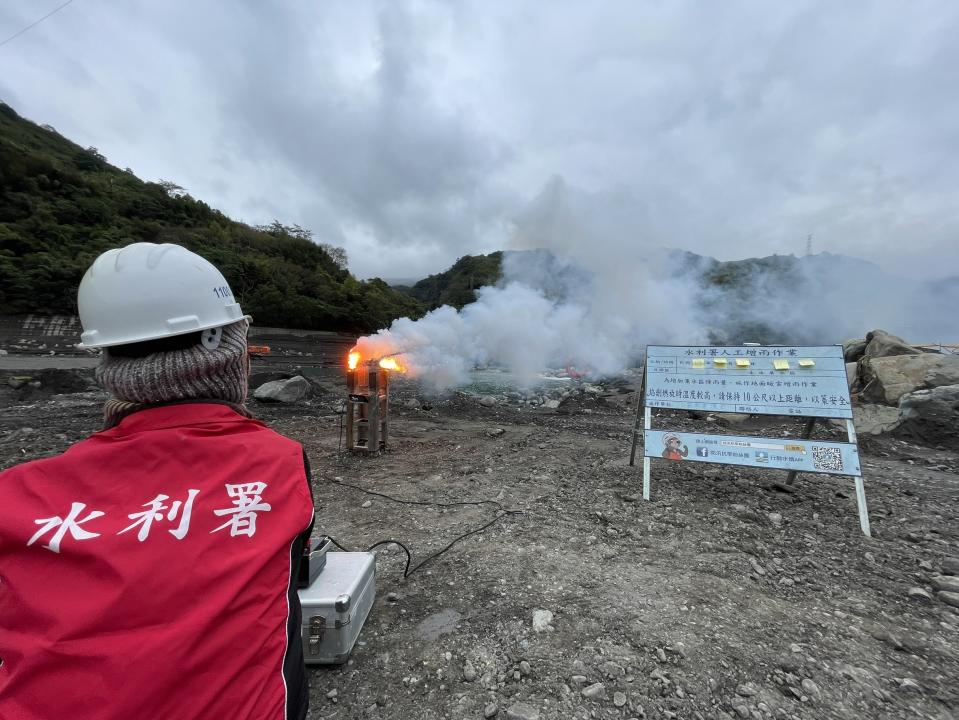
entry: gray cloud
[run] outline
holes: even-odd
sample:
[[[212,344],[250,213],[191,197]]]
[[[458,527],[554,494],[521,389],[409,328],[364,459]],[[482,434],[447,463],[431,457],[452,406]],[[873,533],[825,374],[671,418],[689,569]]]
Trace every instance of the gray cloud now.
[[[959,272],[959,98],[952,89],[959,60],[959,5],[939,2],[642,3],[373,2],[197,4],[80,0],[0,50],[0,94],[20,111],[150,179],[170,178],[237,218],[258,223],[276,218],[312,228],[322,240],[345,244],[360,275],[415,276],[437,271],[460,254],[529,244],[529,221],[558,182],[575,198],[555,232],[583,245],[629,243],[683,248],[725,259],[802,251],[806,235],[813,232],[816,249],[864,257],[896,271],[937,276]],[[12,32],[49,9],[32,0],[14,0],[0,5],[0,35]]]

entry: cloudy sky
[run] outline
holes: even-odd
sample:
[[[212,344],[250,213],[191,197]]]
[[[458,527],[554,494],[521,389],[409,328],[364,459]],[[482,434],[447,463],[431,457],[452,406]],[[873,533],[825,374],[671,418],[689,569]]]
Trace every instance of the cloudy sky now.
[[[354,273],[404,279],[439,271],[460,255],[522,245],[523,225],[533,209],[562,204],[554,220],[582,216],[592,242],[678,247],[726,259],[802,251],[811,232],[815,248],[870,259],[893,271],[936,277],[959,272],[959,2],[903,1],[686,2],[657,0],[610,2],[385,2],[75,0],[61,11],[0,48],[0,100],[149,180],[169,179],[235,218],[257,224],[277,219],[312,229],[318,239],[346,247]],[[60,4],[62,0],[4,0],[0,6],[0,41]]]

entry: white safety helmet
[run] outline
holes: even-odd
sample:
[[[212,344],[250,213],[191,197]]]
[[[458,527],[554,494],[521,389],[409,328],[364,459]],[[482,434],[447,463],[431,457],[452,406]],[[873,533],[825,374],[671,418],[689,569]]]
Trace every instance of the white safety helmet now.
[[[136,243],[107,251],[98,257],[84,275],[78,290],[78,311],[83,330],[80,347],[101,348],[160,339],[225,326],[243,319],[244,315],[223,275],[206,259],[178,245],[172,244]]]

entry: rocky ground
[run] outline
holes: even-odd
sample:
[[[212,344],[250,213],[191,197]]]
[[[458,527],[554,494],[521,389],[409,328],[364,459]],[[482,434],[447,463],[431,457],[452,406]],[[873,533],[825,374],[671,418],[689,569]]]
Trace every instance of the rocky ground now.
[[[874,537],[860,535],[852,479],[806,475],[786,489],[781,472],[653,461],[653,502],[642,501],[640,471],[627,464],[639,375],[592,385],[571,380],[549,395],[498,394],[429,396],[413,383],[396,381],[390,453],[371,458],[347,456],[338,451],[343,379],[332,369],[312,374],[313,396],[292,404],[253,403],[254,411],[281,432],[304,443],[313,461],[318,530],[357,550],[391,537],[412,549],[414,566],[464,533],[484,527],[404,579],[405,554],[395,545],[380,550],[376,602],[351,661],[345,666],[311,670],[313,718],[941,718],[959,717],[959,609],[947,603],[949,588],[959,585],[959,452],[882,436],[863,436],[861,450]],[[0,468],[63,450],[97,428],[102,398],[82,370],[71,378],[0,376]],[[655,426],[724,432],[717,419],[661,413]],[[801,423],[751,418],[734,432],[780,435],[801,432]],[[839,428],[818,429],[824,438],[842,439]]]

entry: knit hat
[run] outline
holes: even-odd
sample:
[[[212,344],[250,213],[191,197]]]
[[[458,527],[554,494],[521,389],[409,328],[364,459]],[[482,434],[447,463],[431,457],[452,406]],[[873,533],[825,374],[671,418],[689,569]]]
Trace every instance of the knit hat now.
[[[111,394],[104,411],[107,426],[111,427],[129,413],[149,405],[192,400],[217,401],[229,404],[245,414],[244,404],[248,389],[249,361],[247,354],[247,318],[217,329],[155,341],[105,348],[96,371],[97,380]]]

